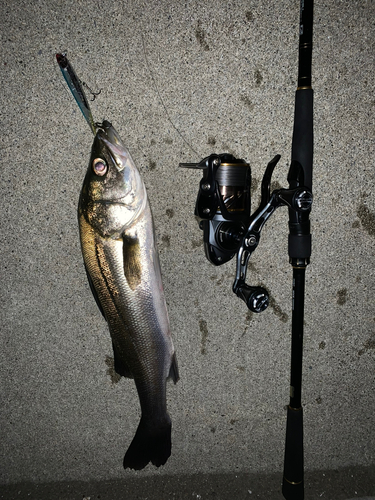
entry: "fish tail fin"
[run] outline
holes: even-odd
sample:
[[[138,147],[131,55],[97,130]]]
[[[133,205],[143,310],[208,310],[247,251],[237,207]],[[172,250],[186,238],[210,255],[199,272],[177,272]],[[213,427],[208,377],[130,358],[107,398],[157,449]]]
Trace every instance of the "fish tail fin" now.
[[[171,454],[171,420],[167,414],[165,420],[157,426],[146,422],[141,418],[140,422],[135,435],[125,455],[123,463],[124,468],[130,468],[136,470],[142,470],[150,461],[157,467],[165,464]]]

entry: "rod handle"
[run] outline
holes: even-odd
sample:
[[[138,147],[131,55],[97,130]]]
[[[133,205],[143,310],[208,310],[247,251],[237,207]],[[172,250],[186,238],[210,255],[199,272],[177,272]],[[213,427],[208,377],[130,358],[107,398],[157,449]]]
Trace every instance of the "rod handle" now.
[[[285,447],[284,470],[283,484],[282,491],[283,495],[286,500],[304,500],[304,471],[303,448],[303,415],[302,408],[294,409],[288,406],[287,415],[286,442]]]
[[[312,177],[313,155],[313,90],[310,88],[303,88],[301,89],[297,89],[295,96],[295,109],[294,124],[292,144],[292,160],[296,160],[302,165],[304,173],[304,185],[310,190],[312,190]]]

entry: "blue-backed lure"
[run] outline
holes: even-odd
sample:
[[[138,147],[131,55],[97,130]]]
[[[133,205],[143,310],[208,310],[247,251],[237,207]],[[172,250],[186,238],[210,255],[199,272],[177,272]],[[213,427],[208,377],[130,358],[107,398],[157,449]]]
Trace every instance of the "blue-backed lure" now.
[[[92,131],[95,136],[97,128],[93,118],[92,114],[87,98],[83,89],[83,85],[77,76],[72,66],[68,60],[65,53],[56,53],[56,59],[64,78],[76,101]]]

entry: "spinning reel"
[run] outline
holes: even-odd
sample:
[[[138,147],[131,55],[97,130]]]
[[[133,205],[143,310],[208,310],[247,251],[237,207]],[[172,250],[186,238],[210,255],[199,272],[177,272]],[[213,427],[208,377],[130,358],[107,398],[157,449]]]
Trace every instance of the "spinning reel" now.
[[[289,189],[280,189],[270,192],[270,187],[272,174],[281,156],[275,156],[269,163],[264,174],[261,186],[261,200],[258,209],[251,215],[251,199],[250,195],[251,181],[251,167],[242,159],[237,159],[229,154],[213,154],[197,163],[181,163],[181,167],[203,169],[203,176],[200,182],[195,211],[200,227],[203,231],[204,246],[207,259],[216,266],[224,264],[237,255],[236,275],[233,285],[233,292],[244,301],[252,312],[263,312],[269,304],[269,294],[263,287],[246,285],[247,266],[250,257],[259,244],[261,231],[267,220],[279,206],[288,206],[290,213],[289,255],[294,266],[305,266],[309,257],[309,250],[311,245],[310,226],[308,216],[312,203],[312,192],[304,184],[304,173],[302,167],[298,161],[293,160],[288,175]],[[293,253],[300,257],[293,261]]]

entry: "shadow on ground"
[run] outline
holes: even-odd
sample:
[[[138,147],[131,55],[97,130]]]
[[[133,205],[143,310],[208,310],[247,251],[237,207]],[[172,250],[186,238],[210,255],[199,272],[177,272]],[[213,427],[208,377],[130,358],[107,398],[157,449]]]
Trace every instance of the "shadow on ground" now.
[[[70,481],[57,483],[39,484],[26,483],[0,486],[0,498],[6,500],[140,500],[251,500],[256,498],[264,500],[281,500],[281,474],[274,474],[256,475],[240,473],[236,474],[202,474],[170,476],[150,476],[143,478],[129,478],[121,480],[115,480],[95,482]],[[326,500],[347,500],[351,499],[364,500],[375,500],[375,466],[366,468],[362,467],[347,468],[334,471],[317,471],[305,473],[305,500],[321,499]]]

